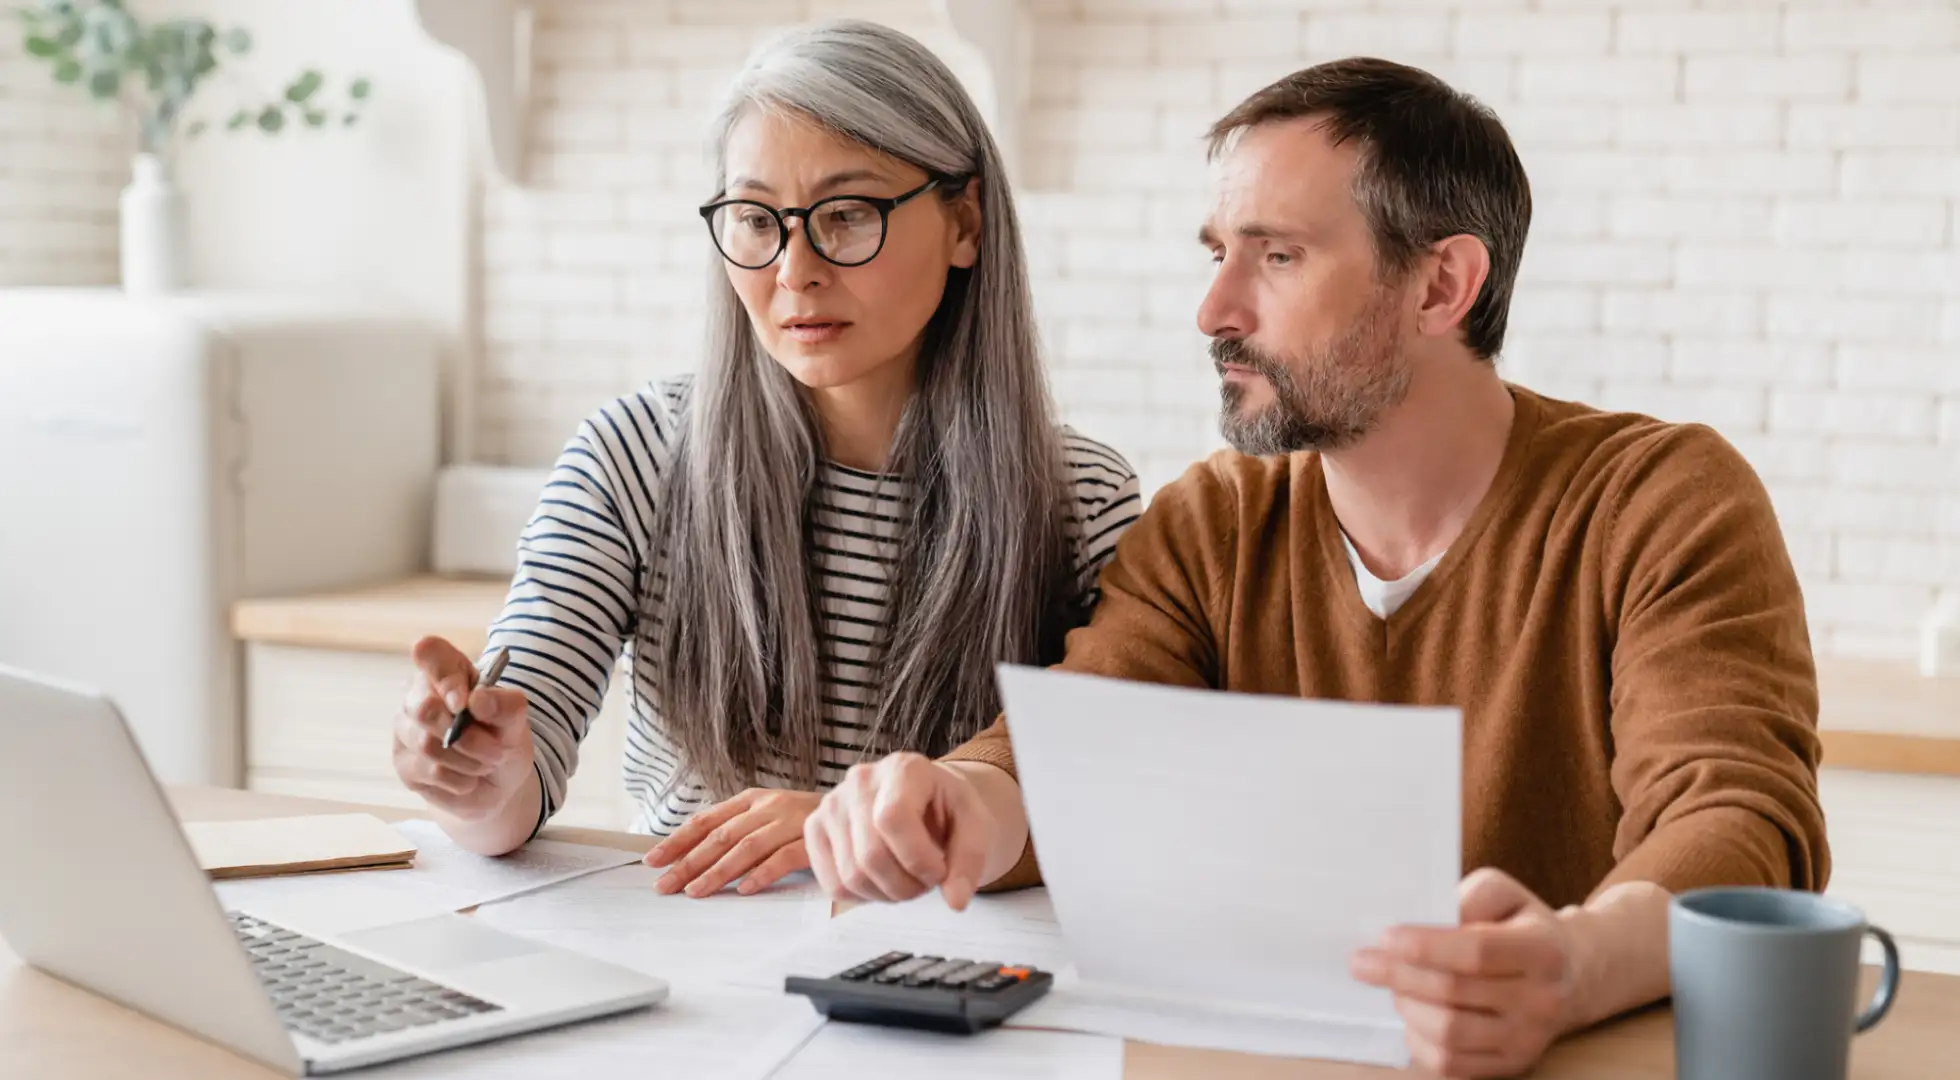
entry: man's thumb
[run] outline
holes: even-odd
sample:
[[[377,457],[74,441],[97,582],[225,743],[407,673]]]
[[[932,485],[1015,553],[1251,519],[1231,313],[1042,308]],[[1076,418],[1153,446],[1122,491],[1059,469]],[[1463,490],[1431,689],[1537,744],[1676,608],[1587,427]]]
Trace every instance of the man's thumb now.
[[[1502,871],[1488,866],[1474,871],[1463,879],[1459,887],[1459,914],[1461,925],[1504,922],[1523,912],[1537,908],[1549,913],[1550,909],[1524,885]]]

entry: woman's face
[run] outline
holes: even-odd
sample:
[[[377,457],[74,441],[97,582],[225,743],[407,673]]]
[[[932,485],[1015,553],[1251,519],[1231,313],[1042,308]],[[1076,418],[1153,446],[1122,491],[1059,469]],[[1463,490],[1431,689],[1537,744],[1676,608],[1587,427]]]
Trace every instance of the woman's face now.
[[[927,323],[941,302],[950,268],[974,265],[980,227],[976,184],[949,202],[934,188],[889,212],[883,247],[867,264],[839,266],[815,253],[801,219],[790,220],[788,246],[769,265],[747,270],[725,260],[723,265],[765,351],[803,385],[814,390],[838,389],[868,379],[901,375],[908,382]],[[809,206],[836,194],[891,198],[913,191],[930,179],[921,169],[835,135],[804,118],[757,110],[743,117],[729,135],[724,166],[730,185],[719,198],[752,200],[777,209]],[[819,230],[835,235],[876,233],[876,213],[866,223],[836,216]],[[771,227],[749,207],[749,218],[724,224],[724,229]],[[835,241],[827,249],[850,262],[855,256]]]

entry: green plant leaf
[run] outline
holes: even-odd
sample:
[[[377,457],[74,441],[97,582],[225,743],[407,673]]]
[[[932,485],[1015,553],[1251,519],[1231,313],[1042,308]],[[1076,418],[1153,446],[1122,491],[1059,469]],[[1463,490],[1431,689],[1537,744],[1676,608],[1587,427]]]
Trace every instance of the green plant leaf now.
[[[63,24],[56,36],[55,41],[63,49],[69,49],[81,41],[85,33],[84,25],[80,19],[71,14],[63,20]]]
[[[225,46],[235,54],[243,55],[249,51],[252,45],[252,39],[250,33],[243,28],[233,28],[223,36]]]
[[[42,37],[28,37],[25,43],[26,52],[33,56],[45,58],[52,58],[60,52],[60,48],[54,40]]]
[[[287,88],[285,92],[286,99],[297,104],[306,102],[324,84],[324,77],[317,70],[307,70],[295,79]]]
[[[371,81],[364,77],[353,81],[348,90],[349,97],[356,101],[366,100],[370,95],[372,88]]]
[[[227,130],[235,131],[244,128],[252,119],[252,113],[246,109],[238,109],[229,119],[226,124]]]
[[[305,123],[311,128],[319,128],[325,125],[328,118],[326,113],[318,110],[307,110],[304,114]]]
[[[285,124],[285,116],[282,110],[277,106],[267,105],[259,112],[257,118],[257,125],[263,131],[269,134],[277,133],[282,130]]]
[[[88,80],[88,88],[91,95],[99,102],[114,99],[120,90],[121,74],[119,70],[111,68],[92,72]]]
[[[71,84],[78,82],[81,78],[83,71],[81,64],[73,59],[63,57],[55,66],[53,76],[58,83]]]

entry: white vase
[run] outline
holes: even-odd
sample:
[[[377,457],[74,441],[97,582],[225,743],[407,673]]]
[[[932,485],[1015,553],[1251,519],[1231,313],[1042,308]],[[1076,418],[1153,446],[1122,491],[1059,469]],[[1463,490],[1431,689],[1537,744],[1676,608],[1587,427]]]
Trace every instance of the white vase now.
[[[162,158],[145,152],[134,157],[131,181],[120,197],[121,277],[125,292],[138,295],[161,293],[180,289],[187,284],[187,260],[184,198],[171,178]]]

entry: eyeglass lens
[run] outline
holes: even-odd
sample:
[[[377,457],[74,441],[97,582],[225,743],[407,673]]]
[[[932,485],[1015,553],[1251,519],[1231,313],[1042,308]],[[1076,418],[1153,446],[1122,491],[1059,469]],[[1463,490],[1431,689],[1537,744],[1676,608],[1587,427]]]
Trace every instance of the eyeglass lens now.
[[[814,208],[805,220],[810,240],[820,254],[841,265],[856,265],[867,261],[878,253],[884,239],[884,217],[876,206],[861,200],[846,198],[827,201]],[[717,208],[710,222],[714,237],[723,254],[733,262],[746,268],[759,268],[771,262],[783,247],[782,223],[776,215],[757,203],[735,202]]]

